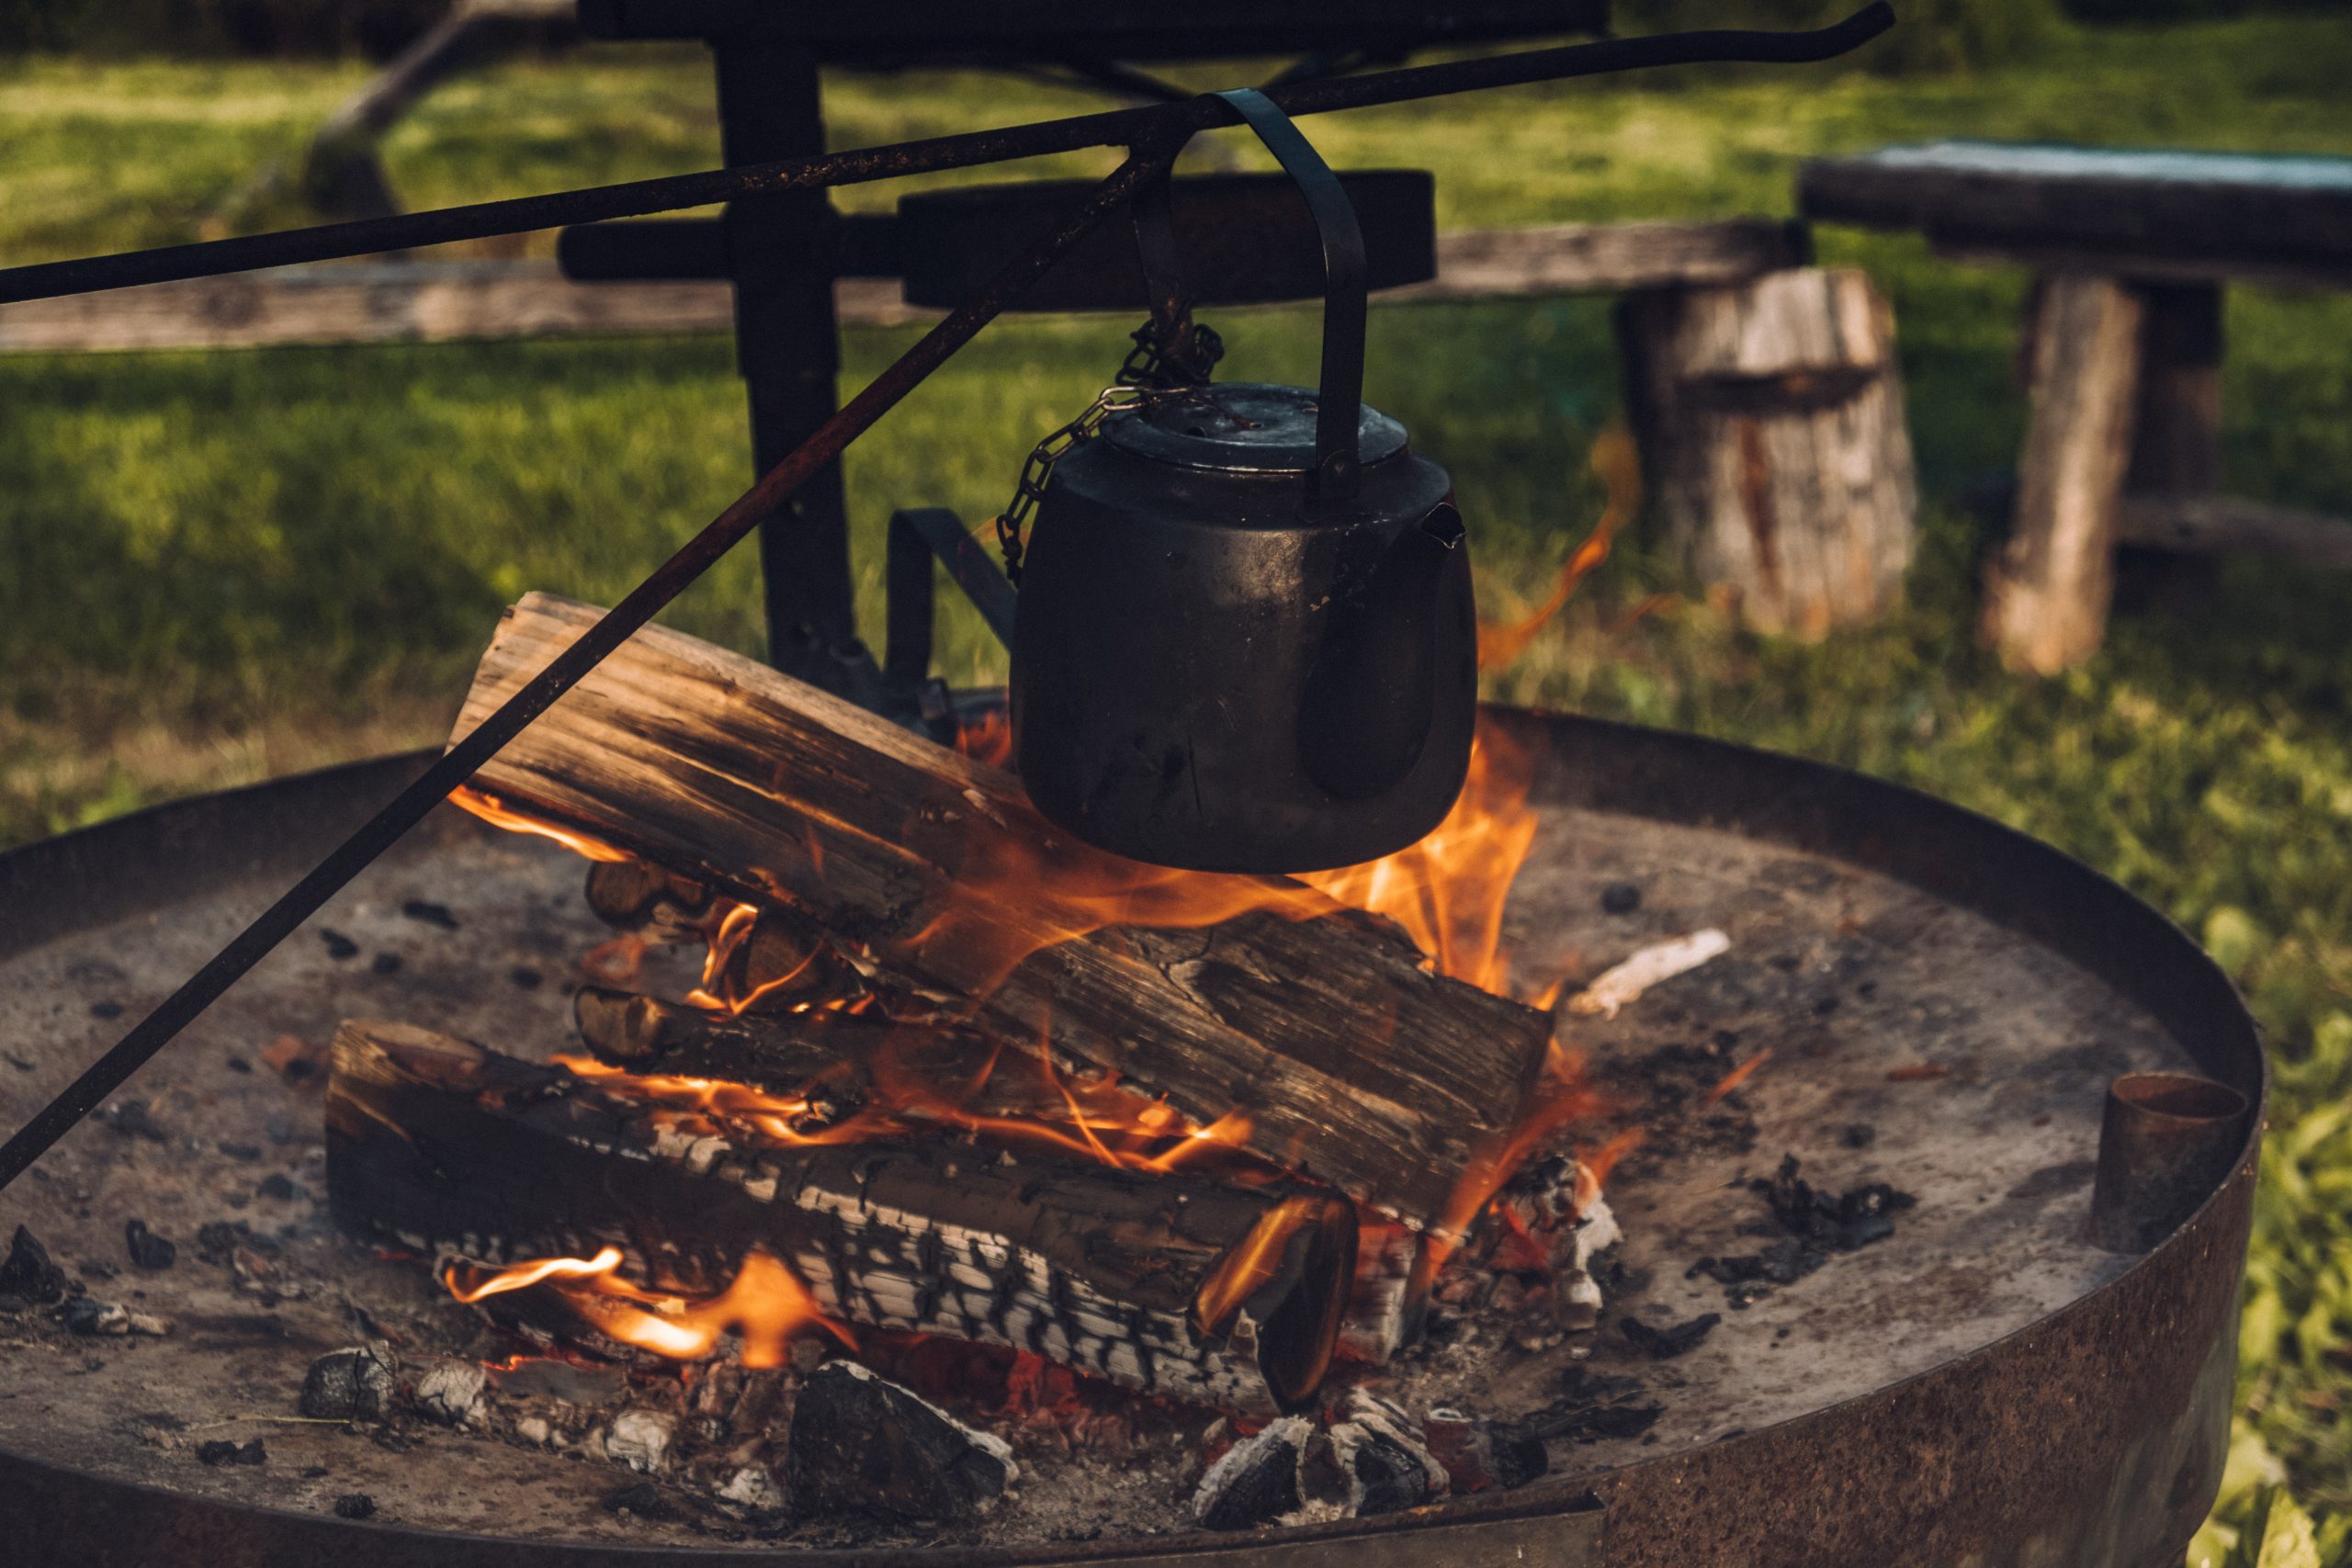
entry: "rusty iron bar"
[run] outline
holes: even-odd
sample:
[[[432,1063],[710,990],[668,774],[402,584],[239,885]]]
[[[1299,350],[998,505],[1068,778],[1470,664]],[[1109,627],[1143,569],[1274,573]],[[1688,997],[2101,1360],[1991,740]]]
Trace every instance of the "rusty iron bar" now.
[[[1196,131],[1241,123],[1238,110],[1213,95],[1178,103],[1113,111],[808,157],[289,231],[0,270],[0,304],[326,260],[687,209],[754,195],[848,185],[1097,147],[1178,143]],[[1710,30],[1618,39],[1291,84],[1270,89],[1267,96],[1291,117],[1404,102],[1468,91],[1695,62],[1806,63],[1847,53],[1892,27],[1895,17],[1886,0],[1873,2],[1830,27],[1803,31]]]
[[[1137,186],[1170,167],[1182,145],[1162,141],[1138,148],[1046,235],[873,379],[853,400],[679,549],[477,728],[457,742],[0,1146],[0,1189],[9,1184],[266,955],[524,728],[790,498],[797,490],[970,339],[1100,221],[1125,204]]]

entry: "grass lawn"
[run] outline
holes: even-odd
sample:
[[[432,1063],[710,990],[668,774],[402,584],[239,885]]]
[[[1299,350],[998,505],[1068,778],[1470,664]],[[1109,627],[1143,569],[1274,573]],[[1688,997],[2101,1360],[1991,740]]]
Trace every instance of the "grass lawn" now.
[[[729,344],[704,339],[0,360],[0,844],[178,794],[439,737],[499,606],[528,586],[608,601],[741,488],[749,453]],[[1982,527],[1956,504],[1966,480],[2012,462],[2024,412],[2009,367],[2021,277],[1941,264],[1910,242],[1827,231],[1824,257],[1870,267],[1894,299],[1926,496],[1925,543],[1908,608],[1884,626],[1808,647],[1751,638],[1687,597],[1637,618],[1630,608],[1679,583],[1638,542],[1623,547],[1497,693],[1811,753],[1917,784],[2013,822],[2110,871],[2203,936],[2255,1001],[2282,1068],[2243,1337],[2246,1410],[2214,1551],[2259,1514],[2271,1563],[2346,1562],[2352,1521],[2352,584],[2254,560],[2229,561],[2218,597],[2193,614],[2119,620],[2106,650],[2081,672],[2042,682],[2001,674],[1969,636]],[[1336,164],[1431,166],[1448,226],[1787,210],[1799,158],[1938,133],[2352,153],[2352,21],[2317,15],[2071,37],[2030,68],[1939,79],[1713,71],[1633,84],[1577,84],[1319,118],[1309,128]],[[288,216],[235,196],[365,75],[357,67],[36,60],[0,64],[0,258],[13,263],[167,242]],[[1524,607],[1598,507],[1582,457],[1618,405],[1605,300],[1388,307],[1375,313],[1368,394],[1452,468],[1476,530],[1488,614]],[[717,161],[707,60],[692,50],[601,49],[510,62],[443,89],[390,141],[394,182],[416,206],[706,166]],[[1100,386],[1124,345],[1122,322],[1057,319],[1000,323],[851,455],[864,615],[879,628],[879,525],[892,504],[944,502],[978,520],[1002,504],[1019,454]],[[2230,298],[2226,446],[2232,491],[2281,502],[2352,512],[2352,299],[2237,290]],[[849,145],[1092,107],[1080,96],[978,77],[842,78],[831,90],[836,138]],[[1315,323],[1295,310],[1219,317],[1238,376],[1309,379]],[[757,638],[752,561],[729,561],[670,618],[745,649]],[[957,682],[995,678],[1002,660],[968,617],[943,633],[941,670]],[[911,333],[851,332],[846,380],[869,377]],[[1203,159],[1261,162],[1229,136]],[[876,186],[846,196],[866,209],[894,197]]]

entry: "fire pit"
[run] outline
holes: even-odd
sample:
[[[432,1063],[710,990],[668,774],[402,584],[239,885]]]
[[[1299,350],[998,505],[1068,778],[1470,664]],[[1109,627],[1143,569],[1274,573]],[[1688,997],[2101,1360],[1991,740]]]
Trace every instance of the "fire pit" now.
[[[417,1262],[350,1238],[327,1215],[319,1051],[345,1017],[395,1017],[527,1059],[577,1047],[571,1013],[582,954],[611,935],[581,900],[578,856],[445,809],[327,907],[320,929],[286,946],[17,1189],[14,1212],[86,1292],[80,1335],[46,1311],[18,1314],[0,1348],[0,1521],[37,1561],[136,1561],[166,1551],[243,1561],[693,1562],[729,1549],[793,1550],[839,1562],[1189,1561],[1817,1564],[2174,1562],[2220,1481],[2254,1151],[2264,1066],[2252,1027],[2222,976],[2163,919],[2075,862],[1951,807],[1837,771],[1715,743],[1556,716],[1489,708],[1485,722],[1533,760],[1538,836],[1511,891],[1503,939],[1521,963],[1586,985],[1632,953],[1701,930],[1724,931],[1726,950],[1621,1006],[1570,1014],[1566,1036],[1649,1135],[1608,1178],[1622,1231],[1595,1330],[1520,1333],[1491,1302],[1438,1303],[1439,1342],[1353,1378],[1420,1416],[1440,1404],[1536,1435],[1547,1474],[1398,1513],[1226,1536],[1198,1531],[1185,1504],[1216,1438],[1207,1409],[1137,1418],[1114,1457],[1068,1421],[1010,1427],[1022,1480],[985,1517],[944,1532],[681,1509],[628,1468],[642,1426],[534,1449],[432,1425],[294,1418],[312,1361],[343,1346],[396,1341],[406,1368],[482,1360],[484,1328]],[[150,1005],[264,897],[425,759],[401,757],[163,808],[0,859],[0,1014],[8,1023],[0,1106],[21,1120],[109,1037],[115,1014]],[[1786,1155],[1825,1192],[1889,1184],[1911,1199],[1883,1239],[1775,1271]],[[493,1369],[491,1401],[597,1404],[615,1371],[550,1359]],[[2109,1084],[2149,1071],[2195,1075],[2222,1102],[2217,1140],[2197,1098]],[[2133,1204],[2172,1205],[2157,1223],[2116,1224]]]

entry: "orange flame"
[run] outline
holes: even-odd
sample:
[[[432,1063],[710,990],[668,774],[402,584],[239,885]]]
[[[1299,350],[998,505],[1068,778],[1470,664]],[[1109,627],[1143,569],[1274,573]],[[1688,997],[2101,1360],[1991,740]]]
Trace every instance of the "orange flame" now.
[[[1607,488],[1607,502],[1591,533],[1581,542],[1564,565],[1548,599],[1532,614],[1515,624],[1484,624],[1479,628],[1477,662],[1481,670],[1502,668],[1521,657],[1540,631],[1566,606],[1580,581],[1607,559],[1615,537],[1640,505],[1642,480],[1637,448],[1623,423],[1613,421],[1597,435],[1589,457],[1589,468]]]
[[[468,785],[460,785],[449,794],[449,802],[503,829],[547,837],[592,861],[613,863],[628,862],[633,856],[590,836],[512,809],[496,797]]]
[[[968,1082],[950,1092],[908,1067],[901,1053],[920,1041],[919,1029],[912,1025],[905,1034],[878,1045],[865,1057],[870,1100],[852,1115],[829,1122],[818,1120],[823,1083],[813,1082],[796,1094],[773,1094],[740,1082],[673,1075],[639,1074],[588,1057],[558,1053],[553,1063],[605,1089],[661,1106],[680,1131],[696,1135],[733,1132],[782,1147],[901,1141],[951,1127],[1004,1145],[1031,1145],[1129,1171],[1168,1172],[1216,1153],[1225,1156],[1221,1176],[1250,1183],[1272,1178],[1272,1168],[1253,1166],[1244,1149],[1252,1123],[1238,1111],[1200,1125],[1166,1102],[1134,1093],[1111,1077],[1073,1084],[1053,1070],[1048,1055],[1035,1058],[1045,1086],[1027,1114],[996,1114],[969,1108],[997,1073],[1003,1054],[995,1054]]]
[[[1502,947],[1502,919],[1510,890],[1534,841],[1541,815],[1527,803],[1534,776],[1534,761],[1522,747],[1482,716],[1476,731],[1468,773],[1462,793],[1441,824],[1417,843],[1375,861],[1298,878],[1341,904],[1384,915],[1400,924],[1440,973],[1498,994],[1510,995],[1509,956]]]
[[[714,1352],[722,1335],[732,1329],[742,1338],[741,1362],[754,1368],[782,1365],[791,1336],[804,1327],[820,1327],[854,1351],[856,1341],[846,1327],[826,1317],[798,1279],[786,1265],[761,1250],[747,1253],[732,1283],[718,1295],[697,1300],[650,1291],[617,1275],[621,1252],[609,1245],[591,1258],[548,1258],[493,1270],[454,1260],[443,1271],[443,1284],[458,1302],[474,1303],[495,1294],[540,1286],[560,1295],[569,1309],[605,1337],[678,1360],[699,1359]]]
[[[1191,1321],[1196,1331],[1205,1336],[1219,1333],[1245,1303],[1276,1275],[1292,1236],[1323,1213],[1330,1200],[1302,1195],[1283,1199],[1257,1222],[1248,1237],[1226,1255],[1197,1293],[1191,1311]]]
[[[1009,712],[1001,708],[991,708],[970,719],[958,716],[952,749],[989,766],[1003,768],[1011,764],[1013,753],[1013,739]]]

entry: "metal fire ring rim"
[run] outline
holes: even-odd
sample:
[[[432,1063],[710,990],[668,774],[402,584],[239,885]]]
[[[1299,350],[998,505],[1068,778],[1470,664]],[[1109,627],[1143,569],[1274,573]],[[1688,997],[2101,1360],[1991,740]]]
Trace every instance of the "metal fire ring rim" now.
[[[1567,734],[1575,748],[1673,761],[1683,777],[1702,784],[1735,774],[1749,786],[1740,805],[1767,822],[1675,809],[1676,800],[1638,780],[1617,780],[1621,796],[1577,803],[1602,811],[1740,831],[1761,840],[1827,854],[1788,824],[1772,832],[1771,813],[1790,794],[1818,789],[1826,800],[1896,811],[1919,840],[1976,839],[2140,921],[2142,940],[2171,944],[2163,966],[2173,985],[2221,1016],[2233,1038],[2175,1036],[2202,1070],[2244,1091],[2251,1105],[2243,1142],[2228,1173],[2181,1226],[2115,1277],[2057,1310],[1951,1359],[1856,1397],[1661,1458],[1565,1479],[1544,1493],[1487,1493],[1413,1513],[1285,1529],[1229,1540],[1195,1535],[1170,1540],[925,1550],[919,1559],[964,1568],[1167,1562],[1183,1559],[1289,1560],[1293,1549],[1434,1535],[1455,1526],[1577,1517],[1645,1473],[1686,1470],[1702,1457],[1765,1448],[1796,1428],[1863,1418],[1867,1407],[1986,1371],[2020,1348],[2101,1317],[2135,1287],[2217,1244],[2243,1248],[2249,1197],[2272,1080],[2256,1026],[2225,974],[2183,929],[2102,872],[2043,841],[1924,791],[1829,764],[1710,738],[1561,713],[1487,704],[1481,713],[1509,726]],[[60,1494],[59,1506],[127,1506],[155,1514],[154,1544],[237,1543],[240,1561],[300,1562],[332,1549],[352,1568],[397,1563],[539,1562],[639,1568],[720,1561],[803,1562],[820,1568],[900,1568],[910,1554],[889,1550],[799,1550],[727,1544],[684,1547],[503,1537],[367,1522],[177,1493],[48,1461],[0,1442],[0,1499]],[[162,804],[0,853],[0,892],[43,881],[118,840],[182,840],[209,813],[263,803],[327,805],[329,816],[356,817],[349,798],[395,787],[440,753],[429,749],[349,762]],[[1885,856],[1845,852],[1832,856],[1948,900],[2056,950],[2146,1006],[2170,1032],[2177,1021],[2165,1007],[2056,941],[1883,862]],[[126,911],[74,900],[65,922],[9,920],[12,899],[0,896],[0,957],[121,918]],[[252,1558],[254,1525],[272,1529],[267,1554]],[[1757,773],[1783,792],[1753,791]],[[1841,848],[1867,849],[1867,836]]]

